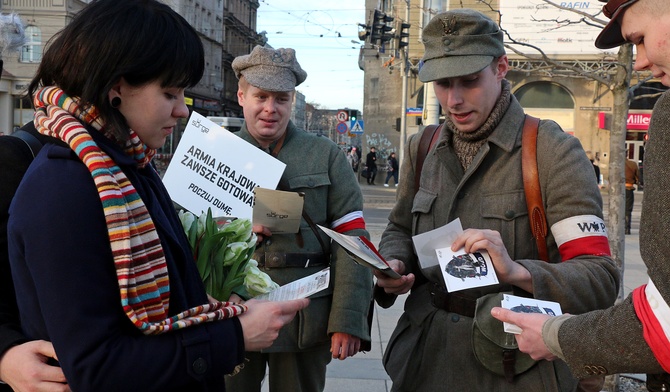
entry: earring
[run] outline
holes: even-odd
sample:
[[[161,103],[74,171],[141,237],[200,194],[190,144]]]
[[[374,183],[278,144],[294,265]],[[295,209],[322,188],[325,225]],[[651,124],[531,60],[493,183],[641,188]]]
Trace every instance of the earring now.
[[[113,108],[117,109],[120,106],[121,102],[121,98],[117,96],[117,97],[112,98],[110,103],[112,107]]]

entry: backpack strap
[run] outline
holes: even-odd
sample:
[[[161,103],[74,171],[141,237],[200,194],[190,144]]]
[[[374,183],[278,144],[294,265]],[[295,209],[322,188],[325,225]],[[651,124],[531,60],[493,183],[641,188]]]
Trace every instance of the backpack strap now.
[[[20,128],[19,130],[10,135],[18,138],[25,142],[31,151],[34,159],[42,147],[42,143],[34,136],[28,132]]]
[[[522,168],[524,188],[527,205],[530,224],[532,233],[537,245],[538,253],[540,259],[549,262],[546,238],[548,232],[546,214],[543,205],[537,162],[537,138],[539,126],[539,119],[526,114],[523,128],[522,139]]]
[[[426,127],[419,142],[416,165],[415,168],[415,178],[414,185],[415,195],[418,191],[420,186],[420,181],[423,164],[428,153],[437,140],[440,133],[441,125],[434,124]]]

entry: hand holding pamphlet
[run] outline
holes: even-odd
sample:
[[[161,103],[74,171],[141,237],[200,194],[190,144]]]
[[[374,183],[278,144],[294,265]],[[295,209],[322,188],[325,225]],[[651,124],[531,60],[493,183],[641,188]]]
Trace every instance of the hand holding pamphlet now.
[[[319,225],[316,225],[335,241],[342,246],[355,262],[364,266],[380,271],[390,277],[395,279],[400,278],[400,275],[392,269],[369,240],[363,236],[352,236],[344,235]]]
[[[328,267],[316,273],[289,283],[278,288],[266,294],[262,294],[253,298],[256,299],[274,301],[285,301],[306,298],[329,287],[330,278],[330,268]]]
[[[534,313],[545,314],[551,316],[557,316],[563,314],[559,303],[531,298],[521,297],[508,294],[503,294],[503,298],[500,304],[503,308],[522,313]],[[508,333],[519,334],[523,331],[516,325],[504,322],[504,331]]]

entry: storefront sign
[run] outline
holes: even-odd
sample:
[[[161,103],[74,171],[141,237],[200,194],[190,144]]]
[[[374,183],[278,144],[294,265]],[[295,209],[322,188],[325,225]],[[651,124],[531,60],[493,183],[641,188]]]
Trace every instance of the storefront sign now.
[[[648,130],[649,124],[651,117],[651,113],[629,113],[627,120],[627,130]],[[600,129],[611,129],[611,113],[600,112],[598,116],[598,125]]]

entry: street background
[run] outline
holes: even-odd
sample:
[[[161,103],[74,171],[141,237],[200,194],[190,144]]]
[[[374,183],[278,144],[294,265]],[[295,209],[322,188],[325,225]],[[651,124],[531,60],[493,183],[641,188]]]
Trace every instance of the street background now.
[[[376,305],[372,329],[372,351],[365,353],[360,353],[343,361],[334,360],[328,365],[325,392],[387,392],[391,390],[392,383],[382,365],[383,353],[403,308],[405,296],[401,296],[391,308],[384,309]],[[364,198],[364,218],[373,243],[377,246],[387,222],[388,215],[395,201],[396,188],[392,186],[385,188],[379,174],[376,186],[360,184]],[[632,224],[632,235],[626,235],[625,251],[624,292],[626,296],[635,288],[647,282],[646,268],[642,261],[639,250],[639,224],[643,192],[636,190]],[[636,384],[625,388],[620,391],[645,391],[647,389]],[[603,190],[603,207],[606,221],[607,217],[608,193]],[[623,375],[635,379],[644,379],[644,375]],[[267,383],[264,383],[263,391],[268,392]]]

